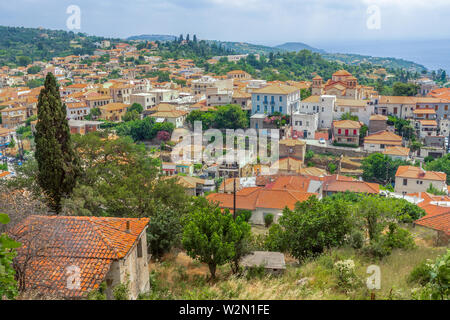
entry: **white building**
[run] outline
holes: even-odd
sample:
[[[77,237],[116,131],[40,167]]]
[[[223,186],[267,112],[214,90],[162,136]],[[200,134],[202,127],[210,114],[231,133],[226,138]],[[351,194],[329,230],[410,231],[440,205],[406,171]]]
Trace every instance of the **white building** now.
[[[272,84],[256,90],[252,90],[252,115],[257,113],[268,114],[272,114],[276,112],[289,115],[295,110],[297,109],[301,100],[300,95],[300,89],[295,87],[281,84]]]

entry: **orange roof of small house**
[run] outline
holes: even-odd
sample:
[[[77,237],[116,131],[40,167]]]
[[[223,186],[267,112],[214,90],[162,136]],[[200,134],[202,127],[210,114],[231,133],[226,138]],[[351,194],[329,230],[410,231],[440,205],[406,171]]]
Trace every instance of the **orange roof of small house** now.
[[[40,292],[52,295],[76,298],[84,296],[90,291],[98,288],[108,272],[112,262],[124,258],[136,244],[149,222],[149,218],[132,218],[67,216],[41,216],[33,215],[28,217],[13,229],[11,233],[22,245],[17,251],[17,261],[27,258],[27,249],[44,247],[48,249],[42,251],[39,256],[32,257],[27,270],[27,287],[36,289]],[[80,287],[75,289],[67,289],[67,269],[75,265],[80,270]]]
[[[413,111],[413,114],[436,114],[435,110],[434,109],[426,108],[418,108]]]
[[[375,114],[377,115],[373,115],[368,119],[371,121],[387,121],[389,117],[382,115]]]
[[[418,121],[422,124],[420,125],[427,126],[437,126],[437,122],[434,120],[420,120]]]
[[[426,206],[428,207],[428,211],[425,209],[426,212],[431,211],[429,207],[433,207],[433,212],[428,214],[425,216],[413,222],[418,225],[430,228],[435,230],[442,231],[446,234],[450,236],[450,207],[443,207],[430,204]]]
[[[352,181],[334,180],[324,182],[323,189],[326,192],[346,192],[346,191],[362,193],[377,194],[379,193],[379,184],[356,180]]]
[[[387,147],[383,153],[384,154],[388,155],[401,156],[408,156],[410,152],[410,149],[405,147],[397,146],[393,146],[391,147]]]
[[[382,131],[366,136],[364,139],[364,143],[381,144],[390,145],[401,146],[402,144],[402,137],[395,134],[389,131]]]
[[[338,70],[337,72],[333,73],[333,76],[352,76],[352,74],[347,71],[342,69],[343,70]]]
[[[433,171],[426,171],[419,167],[411,166],[399,166],[396,173],[395,177],[408,178],[412,178],[422,180],[446,181],[446,173]]]
[[[344,128],[357,129],[361,128],[361,126],[360,122],[351,120],[340,120],[336,121],[333,121],[333,126],[336,128]]]
[[[286,94],[290,94],[292,93],[301,90],[296,87],[282,84],[272,84],[265,87],[258,89],[255,90],[251,93],[257,93],[266,94],[264,93],[271,94],[279,94],[283,95]]]

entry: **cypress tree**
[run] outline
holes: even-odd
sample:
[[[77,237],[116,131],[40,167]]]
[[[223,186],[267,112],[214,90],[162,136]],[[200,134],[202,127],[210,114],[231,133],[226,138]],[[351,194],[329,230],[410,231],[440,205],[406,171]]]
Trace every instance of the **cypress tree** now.
[[[62,103],[59,92],[59,87],[52,73],[48,73],[46,77],[44,87],[41,91],[38,100],[38,121],[36,125],[36,132],[35,136],[36,148],[35,156],[38,163],[38,182],[44,193],[47,204],[50,210],[58,214],[61,210],[61,202],[62,198],[69,196],[74,188],[77,178],[81,173],[79,161],[72,147],[69,127],[66,115],[66,106]]]

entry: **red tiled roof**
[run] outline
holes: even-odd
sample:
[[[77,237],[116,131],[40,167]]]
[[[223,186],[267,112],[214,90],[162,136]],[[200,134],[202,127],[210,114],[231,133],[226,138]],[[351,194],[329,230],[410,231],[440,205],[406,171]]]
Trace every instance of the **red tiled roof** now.
[[[128,253],[132,249],[149,222],[148,218],[137,219],[131,218],[56,216],[38,216],[34,215],[27,218],[11,232],[13,237],[23,244],[18,250],[17,260],[21,261],[29,257],[27,250],[39,251],[39,255],[34,255],[26,271],[27,287],[35,289],[42,293],[59,296],[70,297],[80,297],[97,288],[104,279],[113,261],[124,258]],[[68,274],[68,268],[75,265],[80,270],[80,287],[76,289],[67,288]]]
[[[399,166],[396,173],[395,177],[408,178],[412,178],[426,180],[442,181],[446,181],[446,174],[442,172],[428,171],[426,171],[419,167],[411,166]]]
[[[415,221],[415,224],[437,230],[442,231],[448,235],[450,235],[450,207],[442,207],[430,204],[426,206],[425,211],[430,212],[430,213],[423,217]],[[431,208],[432,205],[435,208]]]

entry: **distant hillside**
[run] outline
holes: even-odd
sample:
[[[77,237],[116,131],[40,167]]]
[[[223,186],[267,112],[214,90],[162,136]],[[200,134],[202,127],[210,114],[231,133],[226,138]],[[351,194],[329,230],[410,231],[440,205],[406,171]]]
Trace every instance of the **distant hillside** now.
[[[285,51],[278,48],[261,45],[257,45],[249,43],[243,42],[231,42],[223,41],[209,40],[206,42],[215,43],[225,48],[233,51],[237,54],[262,54],[266,55],[271,52],[275,53]]]
[[[59,30],[52,30],[40,28],[29,28],[0,26],[0,65],[11,64],[26,65],[37,60],[49,60],[54,57],[60,56],[75,55],[92,54],[96,48],[96,43],[106,38]]]
[[[423,70],[427,70],[424,66],[411,61],[406,60],[397,58],[377,57],[367,56],[356,54],[327,53],[321,55],[326,59],[330,61],[334,61],[351,65],[359,65],[365,63],[370,63],[374,65],[380,66],[384,68],[401,68],[406,69],[410,71],[416,71],[420,73]]]
[[[176,39],[176,36],[170,35],[160,35],[152,34],[150,35],[140,35],[128,37],[127,40],[133,40],[152,41],[172,41]]]
[[[308,45],[304,43],[298,42],[289,42],[279,45],[274,47],[277,48],[288,51],[293,51],[295,52],[303,50],[308,50],[312,52],[322,53],[326,53],[324,50],[315,48]]]

